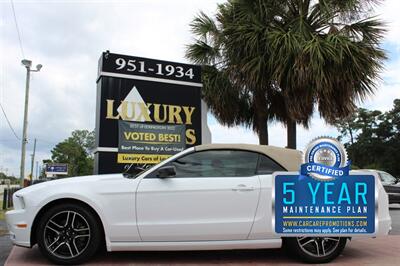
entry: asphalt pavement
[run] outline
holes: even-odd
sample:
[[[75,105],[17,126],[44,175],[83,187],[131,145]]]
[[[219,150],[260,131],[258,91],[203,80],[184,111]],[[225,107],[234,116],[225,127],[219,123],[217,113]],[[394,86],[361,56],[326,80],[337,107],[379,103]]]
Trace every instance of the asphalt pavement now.
[[[5,262],[12,248],[12,244],[7,234],[0,234],[0,265],[3,265]],[[5,221],[1,220],[0,221],[0,233],[5,232],[6,226],[6,225]]]
[[[392,230],[390,234],[393,235],[400,235],[400,204],[391,204],[389,208],[390,213],[392,221]]]
[[[245,264],[252,265],[268,265],[272,264],[289,265],[298,265],[297,261],[290,258],[282,249],[275,249],[271,250],[245,250],[223,251],[206,251],[156,252],[114,252],[110,253],[104,252],[98,254],[90,261],[90,265],[171,265],[175,264],[186,265],[203,265],[218,264],[241,265]],[[399,265],[400,257],[400,204],[392,204],[390,207],[390,214],[392,218],[392,230],[390,236],[371,239],[359,239],[350,241],[341,255],[331,264],[336,265],[362,265],[366,264],[373,265]],[[48,261],[43,258],[36,246],[31,249],[17,247],[11,248],[11,243],[7,236],[0,236],[0,265],[48,265]]]

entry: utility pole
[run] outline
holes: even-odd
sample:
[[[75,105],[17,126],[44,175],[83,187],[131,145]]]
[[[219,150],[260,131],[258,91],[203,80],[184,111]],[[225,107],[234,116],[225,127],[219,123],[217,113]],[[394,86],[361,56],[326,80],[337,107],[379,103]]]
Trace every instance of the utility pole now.
[[[25,59],[20,62],[25,66],[26,70],[26,77],[25,98],[24,111],[23,132],[22,136],[21,155],[20,176],[21,187],[24,187],[25,164],[25,156],[26,150],[27,136],[28,114],[29,93],[30,77],[30,73],[33,72],[39,72],[42,67],[41,63],[36,66],[36,70],[31,70],[32,62],[32,61]]]
[[[36,144],[37,140],[35,137],[34,141],[34,145],[33,152],[31,156],[32,156],[31,161],[31,170],[30,179],[32,185],[33,177],[34,162],[35,156]]]
[[[40,179],[37,177],[39,177],[38,172],[38,161],[36,161],[36,179]]]

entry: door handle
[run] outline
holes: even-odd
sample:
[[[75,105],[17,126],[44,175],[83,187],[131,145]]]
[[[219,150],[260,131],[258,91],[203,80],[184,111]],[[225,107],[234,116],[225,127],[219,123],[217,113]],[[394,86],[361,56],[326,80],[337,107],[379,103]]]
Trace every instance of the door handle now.
[[[253,191],[256,189],[253,187],[247,187],[247,186],[243,184],[238,184],[236,188],[232,188],[233,191]]]

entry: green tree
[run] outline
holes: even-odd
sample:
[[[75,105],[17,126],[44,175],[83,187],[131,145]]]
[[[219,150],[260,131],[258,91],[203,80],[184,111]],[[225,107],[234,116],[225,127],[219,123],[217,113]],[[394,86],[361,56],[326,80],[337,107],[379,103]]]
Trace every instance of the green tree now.
[[[51,160],[52,162],[61,163],[68,163],[69,171],[68,175],[73,176],[90,175],[93,171],[93,158],[92,153],[94,146],[94,132],[90,132],[86,130],[76,130],[72,132],[72,136],[63,141],[59,143],[52,149],[51,154],[52,152]]]
[[[342,140],[348,139],[348,132],[353,132],[353,141],[350,140],[345,143],[350,158],[355,165],[360,168],[368,168],[384,170],[400,178],[400,155],[398,152],[400,148],[400,136],[399,132],[400,126],[400,99],[395,99],[393,109],[383,113],[381,111],[358,108],[354,115],[347,118],[346,122],[342,121],[337,121],[336,125],[341,135],[340,136]]]
[[[82,147],[83,147],[88,155],[92,155],[95,147],[95,133],[94,131],[84,130],[76,130],[72,132],[72,139]]]
[[[366,18],[367,11],[364,7],[376,1],[346,0],[348,1],[330,0],[311,1],[307,0],[285,0],[281,1],[265,0],[232,0],[218,6],[218,11],[214,19],[201,12],[193,21],[191,28],[197,38],[195,43],[188,46],[187,57],[194,62],[204,65],[203,88],[204,98],[211,110],[222,123],[229,125],[243,124],[252,126],[259,136],[260,144],[267,144],[267,121],[275,119],[284,122],[288,129],[288,146],[292,148],[296,147],[296,122],[307,126],[316,106],[323,119],[332,124],[338,118],[343,118],[354,112],[356,100],[362,99],[373,91],[376,79],[385,56],[383,51],[378,47],[384,31],[382,22],[373,18]],[[225,105],[221,106],[223,98]],[[247,108],[240,111],[240,107]]]
[[[14,176],[10,175],[5,174],[7,173],[1,172],[0,173],[0,183],[5,182],[4,180],[7,179],[9,179],[12,185],[13,184],[18,184],[19,180],[19,179]]]

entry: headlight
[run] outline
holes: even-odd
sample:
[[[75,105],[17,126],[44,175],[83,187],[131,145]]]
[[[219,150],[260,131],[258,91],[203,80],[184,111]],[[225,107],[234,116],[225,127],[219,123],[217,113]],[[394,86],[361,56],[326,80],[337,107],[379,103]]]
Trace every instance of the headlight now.
[[[25,201],[23,196],[18,194],[15,194],[14,200],[13,204],[14,202],[14,209],[24,209],[25,207]]]

